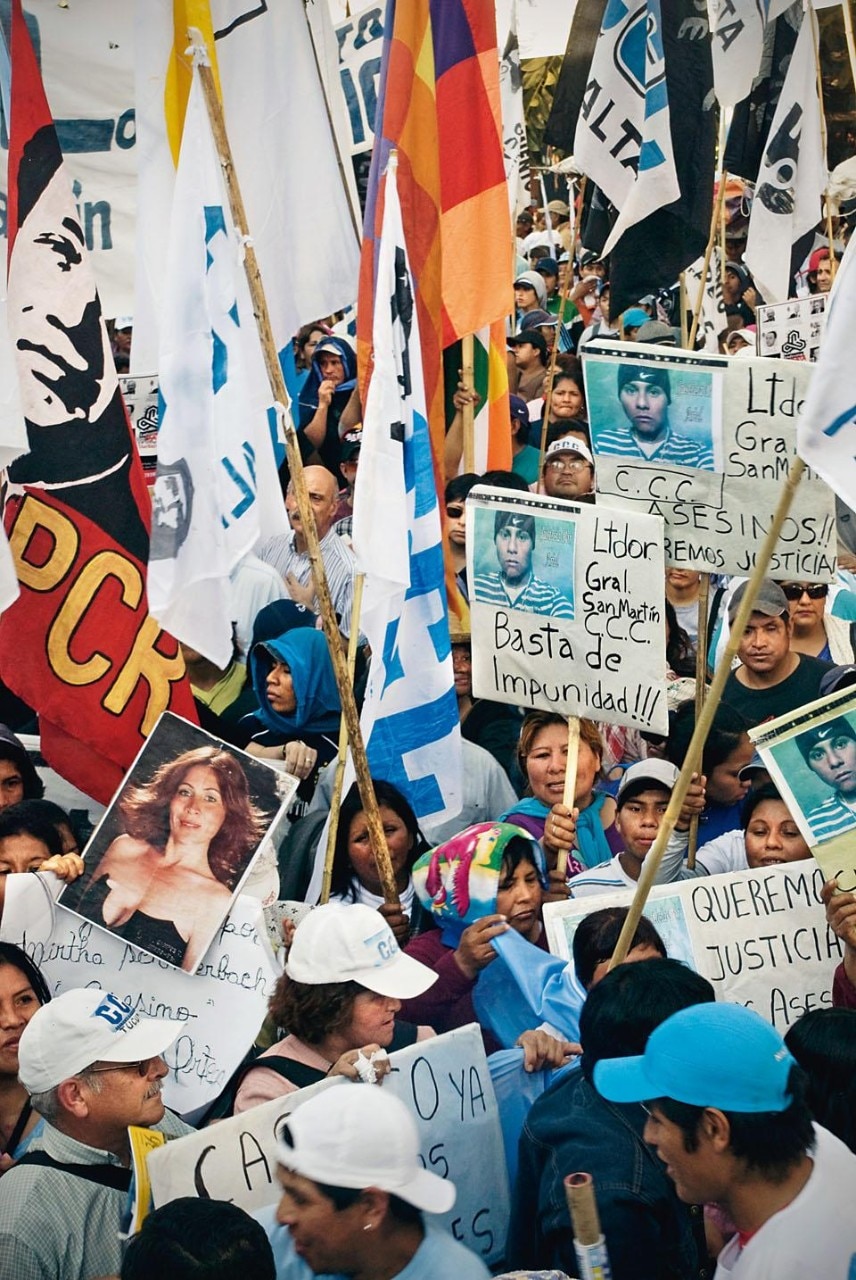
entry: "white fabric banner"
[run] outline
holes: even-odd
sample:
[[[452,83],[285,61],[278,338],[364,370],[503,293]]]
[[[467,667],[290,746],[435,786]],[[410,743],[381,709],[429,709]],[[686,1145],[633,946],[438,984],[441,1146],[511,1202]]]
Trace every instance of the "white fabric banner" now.
[[[282,350],[300,325],[350,305],[357,295],[359,244],[339,170],[302,0],[277,0],[276,4],[258,5],[252,0],[212,0],[211,7],[226,126],[264,284],[277,348]],[[170,0],[137,0],[134,40],[137,82],[139,192],[137,236],[137,281],[132,369],[148,371],[156,367],[157,329],[165,298],[167,228],[172,206],[175,173],[166,135],[165,86],[173,39],[173,7]]]
[[[508,27],[504,29],[507,33],[503,40],[503,30],[497,25],[498,43],[501,50],[499,75],[505,169],[508,185],[510,210],[513,222],[518,210],[528,207],[530,196],[529,188],[530,166],[525,121],[517,19],[520,0],[512,0]]]
[[[791,284],[790,262],[793,245],[816,225],[821,215],[821,197],[827,182],[817,90],[813,23],[809,14],[805,13],[770,130],[756,184],[749,225],[745,260],[763,297],[771,304],[787,300]]]
[[[715,95],[723,108],[732,107],[749,95],[753,82],[760,72],[766,26],[788,7],[792,0],[708,0],[708,7],[712,44]]]

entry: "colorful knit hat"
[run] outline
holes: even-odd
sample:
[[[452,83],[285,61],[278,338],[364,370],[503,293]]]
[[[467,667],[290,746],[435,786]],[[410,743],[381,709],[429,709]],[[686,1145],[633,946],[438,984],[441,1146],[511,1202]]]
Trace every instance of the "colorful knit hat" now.
[[[412,876],[415,891],[420,901],[439,924],[453,922],[466,926],[495,912],[503,859],[511,841],[521,838],[531,850],[532,858],[543,882],[545,878],[544,859],[540,844],[523,829],[511,823],[476,823],[420,857],[413,867]]]

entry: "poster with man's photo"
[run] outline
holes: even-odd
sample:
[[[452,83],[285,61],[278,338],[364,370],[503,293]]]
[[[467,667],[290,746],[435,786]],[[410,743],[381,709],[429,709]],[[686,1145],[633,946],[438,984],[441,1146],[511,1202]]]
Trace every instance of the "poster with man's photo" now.
[[[795,298],[782,303],[760,305],[755,313],[759,339],[759,353],[763,356],[799,361],[812,362],[817,360],[825,331],[828,294],[817,294],[802,298]]]
[[[597,506],[659,515],[665,523],[664,547],[666,566],[748,577],[772,523],[784,484],[796,459],[796,426],[813,371],[812,364],[759,358],[733,359],[671,348],[603,342],[589,344],[582,357],[595,466]],[[768,568],[769,577],[824,582],[834,578],[836,553],[834,501],[830,487],[809,471],[797,489]]]
[[[848,687],[750,730],[750,734],[805,840],[828,878],[836,877],[842,889],[856,890],[856,689]]]
[[[276,850],[275,842],[299,780],[236,748],[169,712],[158,721],[84,850],[85,872],[79,880],[65,887],[58,902],[92,923],[153,956],[190,974],[195,971],[260,857]]]

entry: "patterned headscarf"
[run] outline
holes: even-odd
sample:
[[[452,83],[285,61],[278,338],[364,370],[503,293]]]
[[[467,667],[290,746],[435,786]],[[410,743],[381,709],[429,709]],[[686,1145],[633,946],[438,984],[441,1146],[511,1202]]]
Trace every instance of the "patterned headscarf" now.
[[[546,877],[543,853],[540,844],[523,829],[510,823],[497,822],[472,825],[422,856],[415,864],[412,873],[414,888],[419,900],[439,924],[455,923],[462,927],[495,912],[504,856],[513,840],[523,840],[531,851],[531,856],[543,883]]]

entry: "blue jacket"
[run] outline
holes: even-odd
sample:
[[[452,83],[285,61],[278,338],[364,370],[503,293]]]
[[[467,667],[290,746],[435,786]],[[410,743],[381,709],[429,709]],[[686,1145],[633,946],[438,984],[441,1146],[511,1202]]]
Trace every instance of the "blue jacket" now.
[[[325,636],[321,631],[299,626],[282,635],[254,645],[250,653],[250,672],[259,707],[257,716],[269,730],[289,738],[298,733],[332,733],[338,731],[341,711],[340,699]],[[272,708],[268,699],[266,680],[275,659],[287,663],[290,668],[297,705],[293,715],[283,715]]]
[[[701,1208],[682,1204],[655,1151],[641,1139],[646,1115],[639,1104],[613,1104],[604,1099],[580,1072],[574,1072],[558,1081],[533,1104],[523,1128],[507,1249],[508,1267],[561,1268],[571,1276],[579,1276],[563,1179],[569,1172],[586,1171],[593,1177],[599,1214],[614,1280],[691,1280],[714,1272],[707,1259]]]

